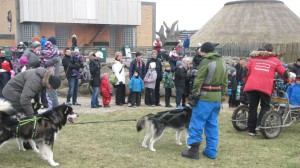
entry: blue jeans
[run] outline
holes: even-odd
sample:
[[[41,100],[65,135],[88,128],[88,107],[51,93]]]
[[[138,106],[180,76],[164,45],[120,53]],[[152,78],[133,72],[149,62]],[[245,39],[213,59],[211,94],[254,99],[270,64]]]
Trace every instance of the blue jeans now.
[[[188,131],[189,135],[189,137],[187,141],[188,145],[190,145],[197,142],[202,142],[202,136],[203,130],[204,128],[204,132],[206,139],[206,146],[204,150],[205,153],[211,158],[216,158],[218,150],[217,151],[218,141],[218,123],[217,121],[219,113],[221,106],[221,102],[210,102],[199,100],[197,104],[193,109],[192,116],[189,127]]]
[[[99,87],[93,87],[92,90],[92,95],[91,106],[94,107],[98,105],[99,105],[98,96],[99,91]]]
[[[73,104],[77,102],[78,85],[78,79],[77,79],[74,77],[68,77],[70,78],[66,78],[68,79],[68,83],[69,87],[67,98],[67,103],[69,103],[72,96],[72,102]]]

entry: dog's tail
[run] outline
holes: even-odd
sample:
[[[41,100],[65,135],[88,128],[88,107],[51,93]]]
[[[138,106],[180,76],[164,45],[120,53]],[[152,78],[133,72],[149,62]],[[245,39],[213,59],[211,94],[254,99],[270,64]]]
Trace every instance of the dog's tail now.
[[[147,116],[144,116],[138,120],[137,122],[136,129],[137,127],[137,132],[139,132],[145,127],[146,117]]]

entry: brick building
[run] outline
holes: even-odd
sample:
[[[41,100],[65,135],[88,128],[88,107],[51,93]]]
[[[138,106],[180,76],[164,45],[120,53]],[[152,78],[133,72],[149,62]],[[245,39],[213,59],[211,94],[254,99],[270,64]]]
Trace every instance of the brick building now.
[[[34,34],[47,37],[55,36],[59,47],[71,46],[71,35],[76,34],[78,38],[78,46],[93,46],[106,45],[113,48],[120,48],[124,43],[134,47],[147,47],[152,46],[152,43],[155,38],[156,16],[156,4],[153,2],[142,2],[139,0],[53,0],[49,1],[41,0],[0,0],[0,46],[10,46],[15,45],[21,41],[30,41]],[[11,30],[8,29],[11,24]],[[11,15],[11,21],[9,18]]]

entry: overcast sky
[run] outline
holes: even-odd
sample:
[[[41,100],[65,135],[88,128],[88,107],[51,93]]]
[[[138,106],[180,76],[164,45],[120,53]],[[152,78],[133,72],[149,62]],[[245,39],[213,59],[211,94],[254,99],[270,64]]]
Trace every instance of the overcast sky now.
[[[157,27],[156,25],[157,32],[164,21],[166,21],[167,25],[170,27],[172,23],[178,20],[178,25],[180,30],[195,30],[199,29],[220,10],[221,10],[226,2],[235,1],[233,0],[140,0],[143,1],[147,1],[156,2],[156,17],[157,17],[156,21]],[[288,7],[300,18],[300,0],[280,0]]]

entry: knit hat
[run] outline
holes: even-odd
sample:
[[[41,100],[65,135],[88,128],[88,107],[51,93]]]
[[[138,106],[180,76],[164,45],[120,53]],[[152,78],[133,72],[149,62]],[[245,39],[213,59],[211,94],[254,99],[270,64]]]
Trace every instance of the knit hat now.
[[[19,62],[21,66],[25,66],[28,65],[28,58],[24,56],[22,56],[19,60]]]
[[[164,68],[170,67],[170,64],[169,63],[165,63],[164,66]]]
[[[150,69],[155,69],[156,67],[156,63],[155,62],[151,62],[149,66]]]
[[[55,42],[57,42],[55,37],[49,37],[47,41],[49,41],[53,44],[51,45],[56,45],[57,43]]]
[[[34,41],[31,45],[31,47],[35,49],[36,48],[42,45],[41,44],[39,41]]]
[[[178,67],[184,64],[180,61],[177,61],[176,63],[176,67]]]
[[[230,74],[234,74],[232,73],[236,72],[236,68],[232,67],[230,69]]]
[[[75,48],[74,51],[75,54],[79,54],[79,49],[77,48]]]
[[[103,53],[101,51],[97,51],[95,54],[95,56],[102,59],[103,57]]]
[[[8,61],[4,61],[2,64],[2,69],[6,71],[6,72],[10,72],[11,71],[10,64]]]
[[[49,79],[49,83],[52,87],[54,89],[58,89],[60,87],[61,83],[61,79],[57,76],[51,75]]]
[[[209,42],[206,42],[202,44],[201,47],[201,52],[210,53],[208,52],[212,52],[216,49],[215,48],[213,44]]]
[[[289,78],[296,78],[296,74],[292,72],[289,72]]]
[[[137,52],[136,53],[136,57],[143,55],[141,54],[143,53]]]

